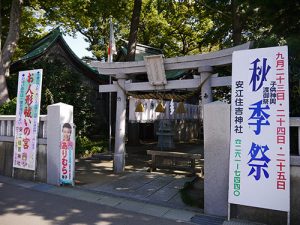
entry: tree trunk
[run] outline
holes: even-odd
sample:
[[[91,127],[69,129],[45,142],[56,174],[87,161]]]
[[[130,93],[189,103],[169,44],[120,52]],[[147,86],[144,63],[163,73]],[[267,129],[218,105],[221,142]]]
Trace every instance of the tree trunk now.
[[[127,51],[126,61],[134,61],[135,59],[135,54],[137,41],[137,37],[138,29],[140,18],[142,4],[142,0],[134,0],[134,6],[131,20],[131,24],[129,37]]]
[[[233,21],[232,22],[233,42],[234,46],[239,45],[240,45],[242,40],[241,41],[242,37],[241,17],[238,4],[236,0],[232,0],[232,17]]]
[[[20,25],[20,21],[21,17],[23,0],[12,0],[10,15],[9,33],[8,34],[5,42],[3,46],[3,49],[1,49],[0,60],[0,105],[9,100],[8,90],[7,87],[6,80],[5,76],[8,75],[12,56],[16,48],[18,39],[19,39]]]

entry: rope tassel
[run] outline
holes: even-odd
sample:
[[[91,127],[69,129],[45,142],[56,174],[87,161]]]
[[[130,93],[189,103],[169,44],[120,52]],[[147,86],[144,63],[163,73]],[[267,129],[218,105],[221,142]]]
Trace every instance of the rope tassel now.
[[[182,102],[181,101],[178,105],[177,110],[176,108],[176,113],[181,114],[182,114],[187,112],[184,106],[184,103]]]
[[[162,103],[162,101],[160,101],[155,110],[155,112],[160,112],[164,113],[165,112],[165,108]]]

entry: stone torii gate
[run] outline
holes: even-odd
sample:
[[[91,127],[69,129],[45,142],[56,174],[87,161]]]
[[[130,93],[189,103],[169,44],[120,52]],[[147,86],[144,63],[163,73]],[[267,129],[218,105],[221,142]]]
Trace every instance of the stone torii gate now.
[[[232,63],[232,53],[235,51],[249,49],[251,42],[247,43],[231,48],[209,53],[196,55],[162,59],[164,58],[160,55],[144,57],[144,61],[130,62],[124,62],[104,63],[97,61],[93,61],[91,65],[96,68],[100,74],[113,76],[118,80],[111,84],[99,86],[99,92],[117,92],[116,122],[115,135],[114,166],[114,173],[124,172],[125,162],[125,134],[126,112],[126,92],[143,91],[158,91],[187,89],[196,89],[202,82],[206,82],[201,87],[202,105],[212,101],[211,87],[214,87],[231,85],[231,77],[219,77],[211,76],[214,67],[228,65]],[[165,70],[176,70],[179,69],[198,69],[200,77],[196,76],[192,79],[167,81],[165,75]],[[135,83],[131,82],[130,77],[147,73],[149,82],[141,82]]]

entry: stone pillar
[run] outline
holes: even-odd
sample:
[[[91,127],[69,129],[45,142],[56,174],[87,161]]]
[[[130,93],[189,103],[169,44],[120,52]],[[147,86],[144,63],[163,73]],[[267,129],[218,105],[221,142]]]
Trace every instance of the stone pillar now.
[[[212,95],[211,86],[211,82],[210,78],[208,78],[203,85],[201,90],[202,104],[203,105],[207,103],[213,102],[212,101]],[[213,68],[210,66],[203,66],[198,68],[198,72],[200,73],[201,83],[208,77],[212,74]]]
[[[205,174],[204,185],[204,213],[219,216],[227,216],[228,203],[229,169],[230,140],[230,105],[222,102],[214,102],[204,105],[204,170]]]
[[[115,140],[115,141],[114,162],[113,160],[114,167],[114,171],[115,173],[119,173],[124,171],[125,163],[125,136],[126,114],[126,95],[122,89],[120,88],[121,86],[123,89],[125,85],[126,75],[124,74],[121,74],[117,75],[117,81],[120,87],[119,88],[118,87],[117,96],[116,118]]]
[[[49,105],[47,108],[47,183],[55,185],[59,185],[60,163],[60,152],[61,130],[61,123],[73,123],[73,106],[62,103],[56,103],[58,104]]]

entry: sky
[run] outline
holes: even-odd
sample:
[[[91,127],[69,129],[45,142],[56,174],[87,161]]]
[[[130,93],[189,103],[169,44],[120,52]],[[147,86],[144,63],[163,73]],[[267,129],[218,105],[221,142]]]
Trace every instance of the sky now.
[[[64,35],[64,38],[67,43],[69,46],[78,57],[81,58],[84,56],[88,56],[92,57],[92,53],[86,50],[87,46],[88,48],[88,43],[84,41],[83,36],[83,35],[78,32],[76,34],[76,38],[73,37],[68,35]]]

